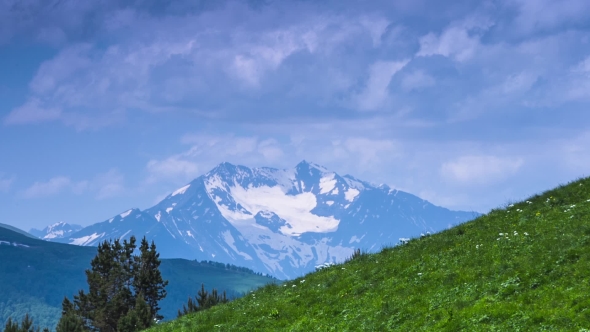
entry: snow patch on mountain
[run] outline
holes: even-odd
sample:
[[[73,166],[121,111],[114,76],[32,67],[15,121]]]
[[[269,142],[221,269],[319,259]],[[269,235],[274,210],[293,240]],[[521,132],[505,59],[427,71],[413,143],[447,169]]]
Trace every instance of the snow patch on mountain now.
[[[29,247],[31,246],[15,242],[1,241],[0,239],[0,245],[6,245],[18,247]]]
[[[266,186],[245,188],[238,186],[230,188],[230,193],[236,203],[242,206],[249,213],[245,213],[232,207],[216,202],[222,215],[236,227],[243,225],[250,225],[255,222],[253,216],[261,211],[272,211],[281,218],[287,221],[291,227],[284,226],[280,228],[280,232],[286,235],[296,236],[306,232],[314,232],[318,233],[331,232],[336,230],[340,221],[331,216],[319,216],[310,212],[317,206],[316,196],[311,193],[307,192],[295,195],[286,195],[279,186],[271,187]]]
[[[46,227],[42,230],[37,229],[33,228],[28,232],[31,234],[45,240],[54,240],[63,238],[68,236],[73,233],[82,229],[82,226],[73,224],[69,224],[63,221],[59,222],[53,224]]]
[[[182,187],[178,189],[171,194],[171,197],[178,195],[181,195],[185,193],[190,186],[190,184],[187,185]]]
[[[94,233],[93,234],[74,239],[71,242],[71,244],[83,246],[88,244],[97,239],[104,236],[106,234],[104,233],[100,234]]]
[[[350,202],[351,202],[355,199],[354,198],[358,196],[360,192],[359,191],[359,190],[353,188],[349,188],[345,193],[345,199]]]
[[[124,233],[124,234],[119,237],[119,240],[122,241],[125,236],[126,236],[130,233],[131,233],[132,230],[128,230],[128,231]]]
[[[131,209],[127,211],[122,213],[119,216],[122,218],[124,218],[130,215],[133,210],[134,209]]]
[[[335,187],[337,182],[334,178],[334,173],[328,175],[321,178],[319,183],[320,187],[320,194],[324,194],[329,192],[333,190]]]

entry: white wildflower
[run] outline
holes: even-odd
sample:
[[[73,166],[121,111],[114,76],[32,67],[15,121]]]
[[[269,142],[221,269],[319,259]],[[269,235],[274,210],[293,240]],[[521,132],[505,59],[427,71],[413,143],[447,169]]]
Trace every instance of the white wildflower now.
[[[524,232],[524,235],[526,236],[530,235],[526,232]]]
[[[418,273],[418,276],[421,276],[422,274],[423,273]]]
[[[514,204],[511,204],[507,207],[514,207]]]
[[[305,282],[305,279],[304,279],[299,282],[302,284]]]
[[[296,287],[295,283],[294,285],[293,283],[292,288]]]

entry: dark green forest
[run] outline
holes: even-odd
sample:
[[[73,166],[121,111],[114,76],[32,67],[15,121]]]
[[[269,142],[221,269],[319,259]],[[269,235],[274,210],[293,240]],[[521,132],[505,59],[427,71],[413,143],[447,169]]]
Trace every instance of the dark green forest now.
[[[83,247],[49,242],[33,238],[6,228],[0,227],[0,267],[0,326],[4,326],[9,316],[19,322],[28,312],[36,325],[54,329],[61,315],[61,307],[64,296],[71,298],[80,290],[87,290],[85,270],[90,268],[90,263],[97,253],[97,247]],[[164,279],[169,281],[166,291],[168,295],[160,302],[161,312],[165,320],[177,317],[178,312],[187,302],[189,296],[194,297],[203,283],[207,289],[216,289],[221,292],[226,291],[228,298],[238,297],[253,289],[277,280],[272,278],[263,276],[245,268],[207,261],[200,262],[181,259],[162,259],[160,270]]]

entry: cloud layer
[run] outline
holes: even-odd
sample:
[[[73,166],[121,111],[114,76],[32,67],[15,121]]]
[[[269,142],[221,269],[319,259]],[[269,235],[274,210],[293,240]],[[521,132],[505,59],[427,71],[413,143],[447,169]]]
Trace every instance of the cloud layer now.
[[[99,1],[0,1],[0,44],[1,54],[21,68],[12,79],[0,78],[0,141],[20,143],[0,145],[0,153],[10,161],[0,171],[14,176],[0,176],[0,192],[26,198],[73,196],[110,202],[113,197],[137,207],[131,196],[147,203],[223,161],[252,166],[292,167],[303,158],[371,181],[384,182],[449,207],[484,211],[509,198],[517,198],[588,173],[587,151],[590,116],[590,4],[584,0],[438,1],[239,1]],[[40,173],[24,166],[39,161],[31,156],[46,156],[45,149],[59,149],[62,162]],[[71,131],[77,135],[67,150],[62,136]],[[26,145],[29,155],[23,156],[20,144]]]

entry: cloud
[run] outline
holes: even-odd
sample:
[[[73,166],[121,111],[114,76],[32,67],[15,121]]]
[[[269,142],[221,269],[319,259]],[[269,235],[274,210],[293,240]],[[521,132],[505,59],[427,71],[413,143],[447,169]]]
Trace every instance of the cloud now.
[[[460,157],[455,160],[443,163],[440,169],[441,175],[448,180],[462,184],[480,184],[491,183],[503,180],[515,174],[525,162],[522,158],[516,158],[500,157],[488,155],[472,155]]]
[[[14,109],[5,117],[4,122],[6,124],[27,124],[36,123],[59,119],[61,115],[61,110],[54,108],[47,108],[43,107],[38,99],[34,98],[28,101],[24,104]]]
[[[146,168],[149,174],[147,179],[147,183],[153,183],[168,178],[180,178],[186,180],[188,180],[194,177],[198,176],[199,168],[197,163],[186,160],[179,156],[174,156],[161,160],[151,160],[147,163]]]
[[[399,155],[398,149],[399,150],[398,144],[391,140],[377,140],[359,137],[347,138],[343,144],[347,151],[353,156],[359,158],[361,166],[367,166],[373,163],[378,163],[389,158],[382,158],[383,155]]]
[[[245,119],[255,121],[268,119],[268,112],[260,112],[262,106],[277,103],[310,102],[310,106],[293,113],[288,107],[281,107],[271,114],[273,119],[280,119],[282,114],[305,119],[313,107],[330,117],[335,107],[347,107],[345,100],[350,100],[368,68],[370,77],[356,104],[363,109],[377,109],[387,100],[387,85],[399,63],[388,60],[397,57],[388,34],[392,20],[373,13],[338,14],[323,10],[300,18],[299,11],[316,10],[315,5],[290,3],[294,7],[286,11],[278,4],[253,8],[237,2],[223,2],[200,11],[191,10],[182,15],[146,13],[146,8],[120,9],[113,3],[106,3],[93,20],[94,33],[102,38],[76,38],[60,47],[56,55],[42,63],[29,84],[31,94],[28,101],[14,110],[7,124],[26,123],[15,116],[32,105],[45,112],[36,111],[35,122],[58,120],[79,130],[96,129],[121,123],[133,112],[185,112],[210,120]],[[388,51],[385,60],[375,50]],[[236,16],[240,16],[239,27],[232,23]],[[76,9],[82,14],[87,12],[85,7]],[[359,50],[356,54],[349,53],[351,47]],[[61,26],[54,30],[71,31]],[[66,11],[59,4],[56,10]]]
[[[578,173],[577,176],[590,176],[590,152],[590,131],[587,130],[569,139],[562,139],[557,145],[557,149],[556,154],[562,156],[562,158],[558,158],[564,165],[567,169],[572,170]]]
[[[124,176],[121,172],[116,169],[112,169],[107,172],[96,176],[91,183],[91,187],[97,191],[96,198],[100,200],[115,197],[122,195],[125,191],[124,180]]]
[[[61,176],[56,177],[52,178],[46,182],[36,182],[28,188],[22,192],[22,197],[27,198],[37,198],[42,197],[53,196],[62,192],[65,190],[68,190],[75,194],[79,195],[88,189],[88,181],[73,182],[69,177]]]
[[[564,0],[559,2],[548,0],[517,0],[510,2],[515,3],[518,9],[518,14],[515,20],[515,25],[521,33],[531,33],[538,31],[549,30],[565,26],[566,27],[582,23],[590,18],[590,2],[583,0]]]
[[[430,33],[420,38],[420,48],[416,56],[425,56],[440,55],[452,58],[457,61],[461,62],[466,61],[473,57],[479,45],[478,37],[470,36],[467,30],[459,27],[450,27],[438,35]]]
[[[402,80],[401,84],[403,89],[408,91],[422,88],[432,86],[435,84],[435,79],[431,76],[421,70],[417,70],[412,72],[405,75]]]
[[[364,89],[356,98],[359,110],[375,110],[383,107],[389,97],[388,88],[393,75],[405,67],[409,60],[404,60],[400,61],[379,61],[371,65],[369,72],[369,78]]]
[[[379,47],[381,44],[381,39],[387,28],[391,24],[388,20],[381,17],[364,17],[360,19],[360,24],[366,28],[369,32],[371,36],[374,47]]]
[[[284,153],[276,139],[267,139],[258,143],[257,150],[263,157],[266,161],[273,162],[284,156]]]
[[[12,177],[6,178],[0,175],[0,192],[7,192],[9,191],[12,184],[14,183],[15,179],[16,178]]]

